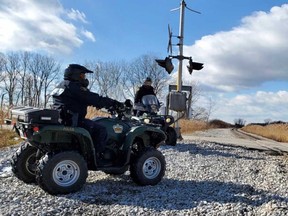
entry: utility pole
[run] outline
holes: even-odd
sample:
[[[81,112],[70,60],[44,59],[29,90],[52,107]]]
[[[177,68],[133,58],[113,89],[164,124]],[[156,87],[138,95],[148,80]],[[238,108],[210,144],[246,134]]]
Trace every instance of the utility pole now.
[[[177,87],[177,91],[180,92],[182,91],[182,77],[183,59],[183,53],[184,35],[184,22],[185,10],[186,4],[184,0],[181,1],[180,10],[180,15],[179,32],[179,37],[178,35],[179,41],[179,54],[178,58],[179,62],[178,70]]]
[[[182,138],[181,134],[178,120],[182,118],[190,112],[190,108],[192,96],[192,86],[182,86],[183,60],[189,60],[189,64],[187,66],[188,71],[191,75],[194,70],[201,70],[203,67],[203,63],[193,62],[192,57],[188,57],[183,55],[184,36],[184,26],[185,8],[191,11],[197,13],[201,13],[199,12],[188,8],[184,0],[181,0],[180,7],[179,7],[170,11],[180,10],[179,34],[177,37],[180,41],[176,44],[179,48],[178,55],[172,55],[172,37],[174,37],[170,29],[169,24],[168,27],[169,39],[167,52],[170,52],[169,56],[164,59],[155,59],[159,66],[163,67],[169,74],[173,72],[174,67],[172,63],[172,59],[176,59],[179,61],[177,82],[176,85],[169,85],[169,93],[167,96],[167,102],[166,104],[167,108],[165,112],[167,116],[169,114],[169,110],[177,112],[177,117],[175,120],[175,128],[178,138],[180,139]],[[187,98],[187,92],[189,96]]]

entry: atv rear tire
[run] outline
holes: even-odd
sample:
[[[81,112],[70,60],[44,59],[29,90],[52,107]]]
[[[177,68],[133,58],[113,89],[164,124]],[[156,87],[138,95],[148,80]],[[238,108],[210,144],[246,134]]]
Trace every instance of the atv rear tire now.
[[[22,142],[19,148],[14,154],[11,161],[12,171],[18,179],[19,179],[26,183],[35,183],[36,181],[36,175],[35,175],[37,164],[36,158],[37,148],[36,148],[32,146],[27,142]]]
[[[166,162],[164,157],[162,153],[159,151],[153,148],[149,148],[144,151],[140,152],[135,159],[136,160],[132,162],[130,166],[130,174],[133,181],[138,184],[143,186],[148,185],[155,185],[161,181],[165,173],[166,166]]]
[[[167,138],[165,142],[167,144],[165,145],[175,146],[177,143],[177,134],[174,128],[170,127],[168,127],[165,133],[166,133]]]
[[[88,175],[88,171],[86,162],[82,156],[78,152],[72,151],[65,151],[67,152],[62,152],[55,154],[49,153],[44,156],[39,162],[38,168],[36,172],[36,179],[40,187],[47,192],[51,194],[65,194],[75,192],[81,189],[85,183]]]

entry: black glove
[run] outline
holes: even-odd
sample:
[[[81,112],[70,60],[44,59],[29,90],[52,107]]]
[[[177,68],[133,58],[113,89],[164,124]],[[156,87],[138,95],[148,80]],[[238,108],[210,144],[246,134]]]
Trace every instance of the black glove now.
[[[131,100],[127,99],[124,103],[127,108],[132,108],[133,106],[133,104]]]
[[[123,109],[125,107],[123,103],[120,102],[115,100],[114,103],[115,110],[116,109]]]

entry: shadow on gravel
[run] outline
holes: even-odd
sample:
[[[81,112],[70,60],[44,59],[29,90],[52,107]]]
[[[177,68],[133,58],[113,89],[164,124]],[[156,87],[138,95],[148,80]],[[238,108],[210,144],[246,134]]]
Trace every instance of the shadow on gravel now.
[[[256,190],[251,186],[246,184],[242,185],[229,182],[209,181],[186,181],[171,179],[163,179],[158,185],[141,187],[134,184],[127,175],[122,175],[114,178],[108,177],[107,179],[98,181],[94,183],[88,183],[81,192],[64,196],[69,199],[75,199],[90,205],[126,205],[151,209],[156,211],[189,209],[209,203],[225,204],[232,203],[241,203],[242,206],[256,207],[273,200],[288,203],[288,198],[275,195],[269,195],[266,191],[260,190]]]
[[[259,156],[255,157],[243,156],[236,153],[227,152],[232,149],[237,149],[237,147],[229,146],[213,143],[213,148],[206,145],[194,144],[180,143],[178,144],[177,145],[177,151],[182,152],[188,152],[191,154],[200,154],[204,156],[210,156],[212,155],[224,157],[230,157],[242,159],[253,160],[261,160],[265,158],[259,158]]]

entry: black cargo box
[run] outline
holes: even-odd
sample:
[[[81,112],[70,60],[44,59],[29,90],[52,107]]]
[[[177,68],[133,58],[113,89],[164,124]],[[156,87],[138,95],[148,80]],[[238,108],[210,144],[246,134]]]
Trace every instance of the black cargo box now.
[[[48,124],[59,124],[59,112],[56,110],[47,109],[43,109],[32,107],[16,107],[18,108],[13,108],[11,111],[11,117],[12,121],[16,121],[25,123],[29,123]]]

